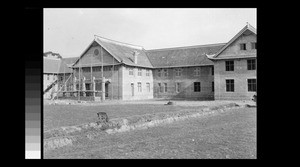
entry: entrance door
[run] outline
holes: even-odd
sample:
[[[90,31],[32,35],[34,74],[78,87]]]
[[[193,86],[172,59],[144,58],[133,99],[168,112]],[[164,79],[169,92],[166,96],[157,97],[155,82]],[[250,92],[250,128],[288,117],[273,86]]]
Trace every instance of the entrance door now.
[[[108,83],[105,83],[105,97],[108,97]]]
[[[134,85],[135,84],[131,83],[131,88],[132,96],[134,96]]]

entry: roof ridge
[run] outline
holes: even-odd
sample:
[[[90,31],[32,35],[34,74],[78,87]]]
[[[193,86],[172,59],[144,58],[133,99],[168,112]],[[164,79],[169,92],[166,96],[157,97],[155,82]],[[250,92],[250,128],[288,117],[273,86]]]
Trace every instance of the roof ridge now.
[[[210,44],[196,45],[189,46],[177,47],[166,48],[156,49],[151,49],[145,51],[156,51],[169,50],[182,49],[195,48],[200,47],[215,46],[224,45],[227,43],[218,43],[214,44]]]
[[[143,46],[132,44],[127,43],[114,40],[103,37],[102,36],[94,35],[96,37],[106,40],[110,42],[112,42],[116,44],[123,45],[131,47],[136,47],[134,48],[138,47],[139,49],[143,49]]]

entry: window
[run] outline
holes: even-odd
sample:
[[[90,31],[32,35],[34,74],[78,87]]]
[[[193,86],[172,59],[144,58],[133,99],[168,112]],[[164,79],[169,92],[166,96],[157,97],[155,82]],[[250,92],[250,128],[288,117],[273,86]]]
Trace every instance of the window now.
[[[90,72],[90,67],[84,67],[83,69],[82,67],[82,72]]]
[[[158,83],[159,88],[159,92],[163,93],[163,88],[161,84],[162,83]]]
[[[114,66],[114,71],[118,71],[119,67],[120,66]]]
[[[166,78],[168,75],[168,69],[163,69],[164,75]]]
[[[234,80],[232,79],[227,79],[226,82],[226,92],[234,92]]]
[[[94,55],[98,55],[99,54],[99,50],[97,49],[94,50]]]
[[[148,93],[149,91],[150,93],[150,83],[146,83]]]
[[[256,70],[256,60],[254,59],[250,59],[252,60],[247,60],[247,69],[250,70]]]
[[[138,92],[142,92],[142,89],[141,82],[138,82]]]
[[[200,67],[196,67],[194,70],[194,75],[196,76],[200,76]]]
[[[175,68],[175,76],[181,76],[182,72],[182,69],[180,68]]]
[[[225,61],[226,71],[234,71],[234,61]]]
[[[85,84],[86,90],[91,90],[91,84],[90,83],[87,83]]]
[[[256,79],[248,79],[248,91],[251,92],[256,92]]]
[[[164,91],[167,92],[167,83],[164,83]]]
[[[134,75],[133,68],[129,68],[129,75]]]
[[[212,92],[214,92],[214,82],[212,82]]]
[[[246,50],[246,43],[241,43],[240,46],[240,50]]]
[[[251,49],[257,49],[256,42],[252,42],[251,45]]]
[[[138,71],[138,76],[142,76],[142,69],[139,68]]]
[[[93,72],[100,72],[101,71],[101,67],[99,66],[95,67],[92,67]]]
[[[180,83],[176,83],[175,85],[175,89],[177,93],[180,92]]]
[[[200,92],[201,91],[201,87],[200,82],[194,82],[194,92]]]
[[[211,75],[214,75],[214,67],[212,65],[211,71]]]
[[[158,72],[158,77],[161,77],[161,69],[160,69],[156,72]]]
[[[111,71],[111,66],[105,66],[104,68],[103,66],[103,71]]]
[[[146,70],[146,76],[150,76],[150,70]]]

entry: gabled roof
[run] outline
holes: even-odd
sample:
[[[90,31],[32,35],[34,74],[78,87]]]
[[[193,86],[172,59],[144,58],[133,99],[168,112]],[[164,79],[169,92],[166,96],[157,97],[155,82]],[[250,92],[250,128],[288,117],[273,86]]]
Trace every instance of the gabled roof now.
[[[53,59],[45,57],[43,59],[43,73],[51,73],[55,74],[66,73],[72,73],[72,69],[68,67],[65,61],[61,59]]]
[[[219,50],[226,44],[224,43],[221,43],[217,44],[202,45],[183,47],[169,48],[161,49],[147,50],[146,52],[150,61],[154,68],[162,68],[175,67],[194,66],[198,66],[213,65],[213,62],[206,57],[206,54],[214,54]]]
[[[116,57],[118,57],[121,61],[123,63],[127,65],[133,66],[137,66],[153,68],[147,56],[143,47],[142,46],[134,45],[117,41],[116,41],[98,36],[95,36],[95,41],[99,43],[105,49],[111,54]],[[137,58],[137,64],[134,63],[134,59],[133,56],[135,51],[138,53]]]
[[[123,63],[127,65],[145,67],[152,68],[152,66],[142,46],[139,46],[120,42],[98,36],[95,35],[95,39],[93,41],[82,54],[81,54],[79,59],[75,61],[74,66],[84,54],[92,45],[95,42],[99,44],[101,46],[116,59],[119,63]],[[137,59],[137,64],[134,63],[133,59],[133,55],[136,50],[138,52]]]
[[[67,58],[63,58],[62,60],[67,64],[67,66],[71,67],[76,61],[79,57],[71,57]]]
[[[249,31],[255,34],[256,36],[256,29],[248,23],[247,24],[247,25],[234,36],[229,42],[220,49],[217,53],[210,57],[210,59],[214,59],[218,57],[227,47],[231,44],[239,37],[244,33],[247,31]]]

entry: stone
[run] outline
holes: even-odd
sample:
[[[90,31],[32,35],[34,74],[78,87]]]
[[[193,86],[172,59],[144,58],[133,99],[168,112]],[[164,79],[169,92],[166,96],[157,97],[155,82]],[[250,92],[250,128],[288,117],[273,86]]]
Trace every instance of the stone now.
[[[104,112],[98,112],[97,115],[100,123],[107,123],[108,121],[108,117],[106,113]]]

